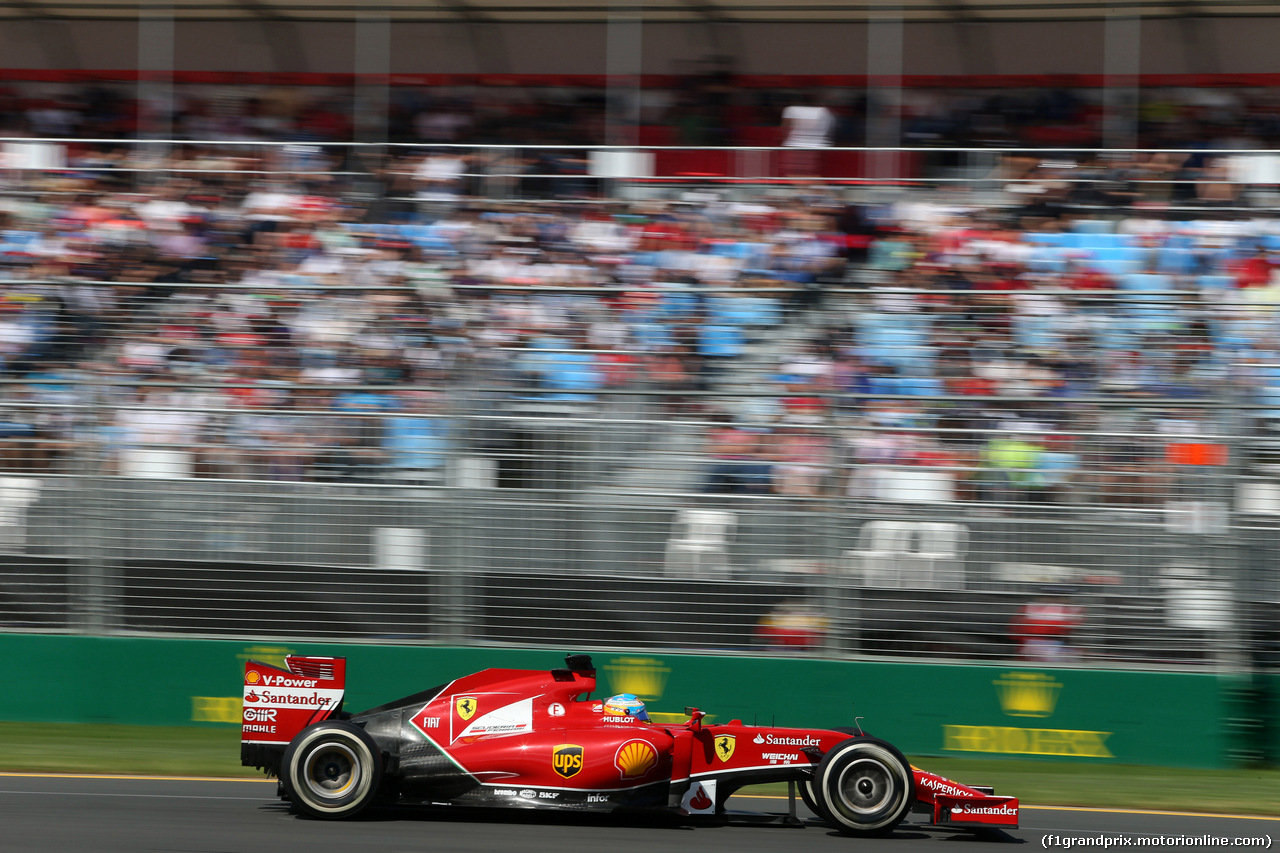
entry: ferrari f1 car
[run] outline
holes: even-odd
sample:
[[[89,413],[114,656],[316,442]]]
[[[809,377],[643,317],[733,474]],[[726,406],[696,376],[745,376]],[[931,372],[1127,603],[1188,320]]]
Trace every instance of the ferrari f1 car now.
[[[859,731],[745,725],[740,719],[711,726],[700,709],[687,708],[688,722],[672,726],[653,724],[635,697],[592,700],[597,676],[588,655],[569,655],[565,667],[546,671],[488,669],[360,713],[343,711],[346,662],[344,658],[289,656],[284,669],[250,660],[245,666],[241,761],[279,778],[281,793],[296,811],[318,818],[349,818],[374,803],[436,804],[593,811],[633,808],[664,810],[692,818],[725,818],[727,799],[743,785],[791,781],[808,807],[833,827],[851,836],[889,834],[914,808],[928,814],[934,824],[960,828],[1017,827],[1019,807],[1016,797],[996,797],[991,789],[963,785],[911,766],[895,746]],[[796,822],[793,796],[789,822]]]

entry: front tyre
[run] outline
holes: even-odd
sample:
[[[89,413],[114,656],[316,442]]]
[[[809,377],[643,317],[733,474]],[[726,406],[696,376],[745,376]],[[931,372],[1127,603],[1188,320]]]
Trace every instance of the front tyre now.
[[[373,739],[362,729],[345,721],[326,721],[307,727],[289,744],[283,756],[281,780],[292,804],[299,811],[318,818],[337,819],[351,817],[365,808],[376,796],[382,776],[382,755]]]
[[[801,781],[798,786],[801,799],[813,814],[831,825],[835,823],[825,812],[824,808],[819,801],[815,789],[817,777],[816,771],[812,776]],[[832,727],[832,731],[840,732],[851,736],[870,737],[869,733],[860,728],[842,727]]]
[[[812,792],[823,818],[844,834],[859,836],[876,836],[888,834],[908,815],[915,800],[913,773],[907,760],[895,747],[879,739],[863,736],[844,741],[825,755],[816,769]]]
[[[802,800],[808,809],[821,819],[829,823],[833,821],[825,814],[816,794],[815,783],[812,779],[805,779],[798,783],[799,792]]]

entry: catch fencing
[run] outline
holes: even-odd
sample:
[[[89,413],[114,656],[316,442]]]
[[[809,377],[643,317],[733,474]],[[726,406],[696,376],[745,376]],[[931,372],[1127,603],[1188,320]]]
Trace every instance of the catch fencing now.
[[[1279,585],[1271,556],[1279,542],[1263,412],[1237,399],[933,398],[814,390],[805,417],[751,415],[786,391],[681,391],[677,397],[637,382],[564,394],[519,382],[405,387],[284,385],[196,379],[182,386],[134,375],[81,377],[55,374],[7,384],[0,527],[0,620],[12,629],[87,632],[800,653],[836,657],[885,656],[1187,667],[1273,663]],[[715,442],[727,429],[762,441],[750,459],[722,457]],[[964,426],[948,425],[953,408],[977,406],[995,413]],[[903,441],[916,450],[892,457],[880,451]],[[919,422],[893,421],[906,408]]]

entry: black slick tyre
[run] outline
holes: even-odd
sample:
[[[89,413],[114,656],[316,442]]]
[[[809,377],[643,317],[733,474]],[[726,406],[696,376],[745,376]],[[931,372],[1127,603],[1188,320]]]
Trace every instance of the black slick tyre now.
[[[802,801],[814,814],[825,821],[830,822],[830,818],[825,815],[823,810],[816,797],[813,781],[807,779],[799,782],[797,784]]]
[[[377,795],[382,775],[382,755],[375,742],[362,728],[346,722],[328,721],[310,726],[298,734],[286,749],[281,764],[281,781],[293,807],[300,812],[323,819],[339,819],[351,817],[363,810]]]
[[[816,816],[830,824],[834,822],[825,812],[824,808],[818,800],[815,791],[816,777],[816,771],[812,777],[802,780],[797,784],[802,801]],[[853,736],[869,737],[868,733],[860,729],[844,727],[835,727],[831,730]]]
[[[815,772],[811,792],[821,816],[831,825],[845,834],[856,836],[878,836],[890,833],[910,812],[915,800],[914,777],[909,763],[900,751],[885,741],[866,736],[851,738],[839,744],[824,756]]]

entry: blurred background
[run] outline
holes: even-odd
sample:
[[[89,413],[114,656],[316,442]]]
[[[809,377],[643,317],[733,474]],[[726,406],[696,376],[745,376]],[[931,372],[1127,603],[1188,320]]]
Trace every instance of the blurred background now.
[[[8,632],[788,655],[1230,674],[1242,677],[1250,725],[1273,728],[1240,755],[1256,761],[1280,743],[1269,703],[1280,693],[1280,81],[1273,60],[1275,9],[1267,4],[588,2],[553,7],[482,1],[361,3],[0,3],[0,626]]]

